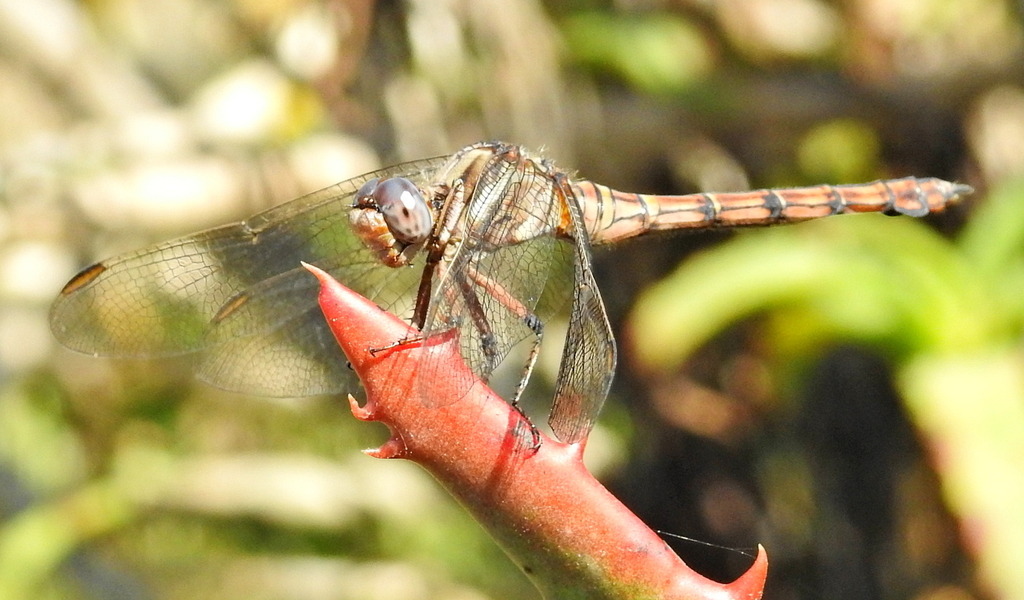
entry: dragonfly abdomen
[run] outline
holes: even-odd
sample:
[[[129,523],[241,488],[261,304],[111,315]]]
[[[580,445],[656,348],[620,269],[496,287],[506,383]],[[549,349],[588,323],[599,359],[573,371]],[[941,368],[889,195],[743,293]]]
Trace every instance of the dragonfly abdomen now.
[[[845,213],[874,212],[895,213],[918,217],[937,211],[971,191],[969,186],[947,182],[941,179],[909,177],[855,185],[824,185],[798,188],[770,189],[733,193],[704,193],[676,196],[649,195],[622,192],[587,181],[576,182],[575,188],[582,205],[588,232],[594,244],[611,243],[654,230],[724,226],[748,226],[801,221]]]

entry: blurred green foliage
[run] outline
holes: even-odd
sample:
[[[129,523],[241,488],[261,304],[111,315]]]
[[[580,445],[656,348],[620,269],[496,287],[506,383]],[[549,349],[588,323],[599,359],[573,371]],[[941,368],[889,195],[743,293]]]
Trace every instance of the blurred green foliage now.
[[[563,23],[566,42],[573,57],[583,65],[606,71],[642,93],[661,95],[677,94],[686,90],[709,73],[712,65],[711,52],[701,30],[689,21],[667,13],[656,13],[649,15],[625,16],[603,12],[575,13]]]

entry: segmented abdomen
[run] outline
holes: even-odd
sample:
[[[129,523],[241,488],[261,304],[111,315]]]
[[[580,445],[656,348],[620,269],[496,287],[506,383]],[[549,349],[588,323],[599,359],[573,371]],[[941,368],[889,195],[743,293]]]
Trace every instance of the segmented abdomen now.
[[[968,186],[938,179],[909,177],[855,185],[825,185],[799,188],[769,189],[735,193],[704,193],[676,196],[647,195],[621,192],[586,180],[574,182],[573,188],[582,206],[587,229],[593,244],[610,243],[654,230],[724,226],[747,226],[808,220],[842,213],[873,212],[897,213],[917,217],[941,210],[973,190]]]

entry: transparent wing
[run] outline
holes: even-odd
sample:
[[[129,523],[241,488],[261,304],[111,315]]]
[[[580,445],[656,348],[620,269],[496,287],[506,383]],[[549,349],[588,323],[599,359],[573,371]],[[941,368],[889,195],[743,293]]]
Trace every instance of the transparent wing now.
[[[567,335],[560,366],[555,395],[549,417],[549,424],[557,437],[565,443],[577,443],[584,440],[590,433],[609,391],[616,364],[616,351],[613,335],[599,291],[594,280],[589,240],[585,232],[581,210],[577,201],[571,194],[568,186],[562,186],[566,193],[563,197],[571,222],[574,257],[574,295]]]
[[[248,220],[177,239],[105,261],[87,268],[68,284],[51,307],[50,322],[54,334],[63,345],[80,352],[114,357],[148,357],[203,352],[196,369],[202,378],[219,387],[265,395],[306,395],[344,390],[347,371],[344,358],[334,342],[316,306],[316,280],[300,269],[300,260],[320,266],[347,285],[399,315],[407,313],[419,276],[416,269],[390,269],[380,264],[352,232],[348,220],[352,194],[370,178],[403,175],[422,185],[447,161],[446,156],[403,164],[355,178],[277,206]]]

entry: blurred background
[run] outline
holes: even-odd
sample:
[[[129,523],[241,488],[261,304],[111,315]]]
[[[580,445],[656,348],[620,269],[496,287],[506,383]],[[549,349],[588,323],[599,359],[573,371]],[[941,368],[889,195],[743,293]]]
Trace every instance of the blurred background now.
[[[653,528],[726,548],[669,538],[686,562],[708,577],[730,581],[753,561],[743,553],[762,542],[771,560],[766,599],[1024,599],[1024,352],[1024,36],[1020,4],[1008,0],[407,0],[0,0],[0,599],[466,599],[539,597],[515,567],[428,475],[409,463],[369,459],[357,451],[385,440],[384,427],[355,422],[336,398],[270,400],[225,393],[193,381],[187,360],[113,361],[73,355],[51,341],[47,305],[71,275],[94,260],[235,219],[388,163],[448,153],[476,140],[499,139],[524,144],[585,177],[623,190],[668,193],[863,181],[914,174],[967,182],[978,191],[961,205],[924,220],[863,215],[764,230],[654,236],[597,253],[599,282],[620,341],[620,371],[587,456],[603,481]],[[549,397],[554,367],[538,375],[537,398]]]

